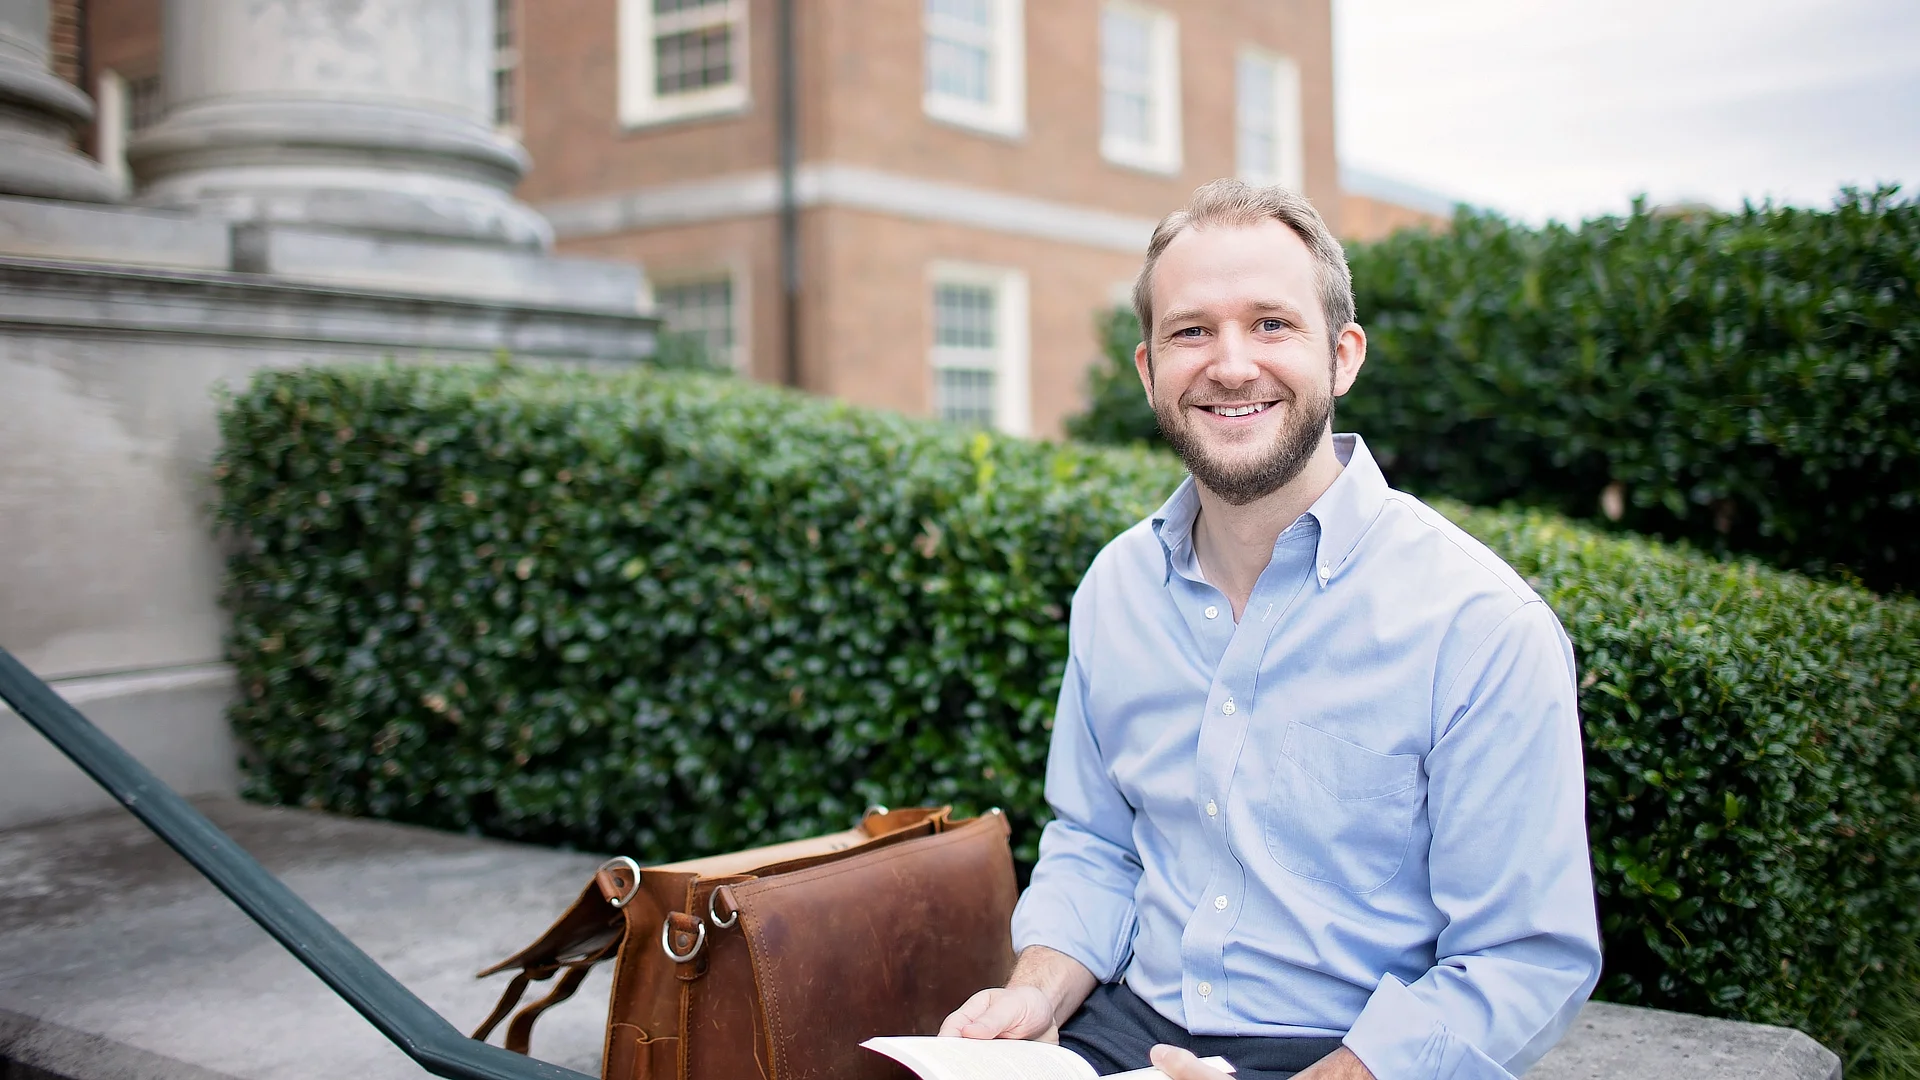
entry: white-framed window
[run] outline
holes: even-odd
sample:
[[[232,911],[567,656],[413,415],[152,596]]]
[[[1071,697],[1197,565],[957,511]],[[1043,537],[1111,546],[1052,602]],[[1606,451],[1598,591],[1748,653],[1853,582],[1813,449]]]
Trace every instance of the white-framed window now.
[[[515,0],[494,0],[495,15],[493,77],[495,128],[508,133],[517,133],[519,125],[518,79],[517,72],[519,64],[517,16],[519,5]]]
[[[1025,436],[1030,430],[1028,287],[1025,273],[1015,269],[938,261],[930,267],[932,414],[942,419]]]
[[[1299,192],[1303,184],[1304,158],[1300,71],[1295,61],[1285,56],[1248,49],[1238,57],[1236,115],[1237,149],[1237,169],[1240,179],[1255,185],[1280,185]]]
[[[745,353],[741,317],[746,309],[741,297],[740,274],[723,269],[693,273],[670,274],[652,284],[654,303],[666,330],[698,339],[711,360],[738,370],[744,370]]]
[[[748,0],[620,0],[619,51],[619,110],[622,124],[636,126],[742,109],[748,104]]]
[[[1025,130],[1024,0],[923,0],[925,80],[922,108],[935,119],[1003,135],[1018,136]]]
[[[1171,174],[1181,168],[1180,72],[1178,58],[1178,24],[1169,13],[1121,0],[1110,0],[1103,6],[1101,19],[1102,155],[1114,163]]]

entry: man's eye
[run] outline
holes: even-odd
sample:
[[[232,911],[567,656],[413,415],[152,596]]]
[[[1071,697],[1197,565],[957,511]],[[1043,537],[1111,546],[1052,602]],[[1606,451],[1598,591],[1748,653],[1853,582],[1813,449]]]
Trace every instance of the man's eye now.
[[[1259,321],[1258,327],[1261,331],[1269,333],[1276,333],[1286,329],[1286,324],[1282,320],[1275,318],[1268,318]]]
[[[1174,335],[1176,337],[1196,338],[1205,333],[1204,328],[1193,326],[1189,326],[1176,331]]]

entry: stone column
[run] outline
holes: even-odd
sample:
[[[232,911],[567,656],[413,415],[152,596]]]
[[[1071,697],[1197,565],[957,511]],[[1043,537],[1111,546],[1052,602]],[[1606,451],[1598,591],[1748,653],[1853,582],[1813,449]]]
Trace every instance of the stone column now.
[[[492,129],[494,3],[482,0],[165,0],[163,83],[169,109],[164,120],[134,140],[128,152],[142,202],[266,224],[333,227],[398,237],[466,240],[513,248],[545,250],[552,231],[536,211],[512,198],[512,189],[529,164],[524,150]]]
[[[121,196],[120,185],[91,160],[75,152],[70,146],[74,130],[93,117],[92,103],[86,95],[50,72],[48,62],[49,0],[0,0],[0,194],[95,202],[112,201]]]

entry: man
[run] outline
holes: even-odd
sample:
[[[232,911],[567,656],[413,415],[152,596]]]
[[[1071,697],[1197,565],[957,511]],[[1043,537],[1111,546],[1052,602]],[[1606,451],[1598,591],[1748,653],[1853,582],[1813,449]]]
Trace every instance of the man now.
[[[1288,191],[1217,180],[1155,230],[1133,297],[1144,335],[1134,359],[1162,430],[1191,473],[1161,509],[1104,548],[1078,589],[1045,784],[1054,813],[1012,929],[1019,956],[1007,986],[977,993],[944,1023],[947,1036],[1060,1040],[1105,1073],[1155,1064],[1179,1080],[1220,1080],[1194,1056],[1224,1055],[1244,1079],[1502,1078],[1521,1073],[1562,1034],[1598,978],[1599,953],[1587,852],[1573,652],[1552,611],[1494,554],[1414,498],[1389,489],[1359,436],[1332,434],[1333,399],[1349,391],[1366,357],[1343,251],[1309,203]]]

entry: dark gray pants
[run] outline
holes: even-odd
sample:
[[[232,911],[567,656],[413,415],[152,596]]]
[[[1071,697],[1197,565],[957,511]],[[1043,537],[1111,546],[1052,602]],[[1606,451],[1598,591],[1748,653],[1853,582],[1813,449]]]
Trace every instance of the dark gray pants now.
[[[1200,1057],[1221,1056],[1235,1066],[1237,1080],[1285,1080],[1341,1046],[1339,1038],[1232,1036],[1195,1036],[1166,1019],[1121,983],[1099,985],[1060,1031],[1060,1044],[1088,1060],[1101,1075],[1149,1067],[1149,1048],[1160,1043],[1183,1047]]]

